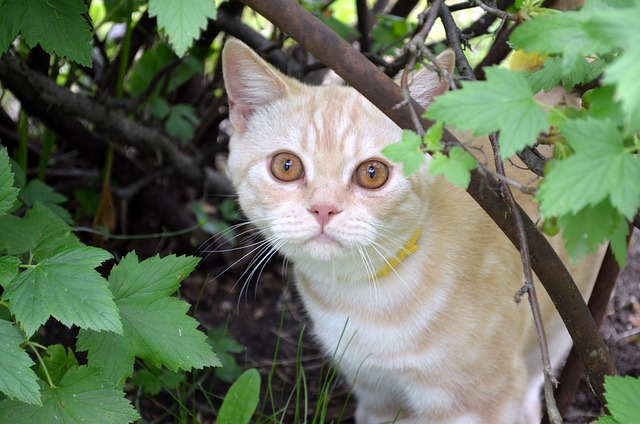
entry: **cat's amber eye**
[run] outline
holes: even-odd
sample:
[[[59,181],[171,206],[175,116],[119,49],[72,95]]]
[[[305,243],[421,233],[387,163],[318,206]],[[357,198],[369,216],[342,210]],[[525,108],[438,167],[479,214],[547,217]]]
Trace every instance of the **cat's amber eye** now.
[[[291,182],[299,179],[302,177],[304,170],[301,160],[293,154],[288,152],[281,152],[274,155],[271,161],[271,172],[276,179],[286,182]]]
[[[376,189],[381,187],[385,184],[389,177],[389,168],[383,162],[375,160],[369,160],[360,164],[355,171],[355,179],[360,186],[367,189]]]

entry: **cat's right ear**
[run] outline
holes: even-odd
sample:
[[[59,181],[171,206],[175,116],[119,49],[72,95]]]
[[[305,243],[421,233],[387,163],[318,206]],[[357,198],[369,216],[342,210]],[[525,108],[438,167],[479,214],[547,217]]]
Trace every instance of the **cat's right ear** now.
[[[286,77],[277,71],[255,53],[252,49],[242,42],[232,38],[226,42],[222,52],[223,75],[229,101],[230,113],[230,120],[236,131],[241,132],[245,130],[252,115],[260,108],[285,95],[287,91]]]

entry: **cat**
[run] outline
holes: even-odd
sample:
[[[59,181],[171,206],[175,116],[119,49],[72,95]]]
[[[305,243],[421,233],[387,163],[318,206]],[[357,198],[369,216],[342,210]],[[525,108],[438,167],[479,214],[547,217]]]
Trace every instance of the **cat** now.
[[[514,293],[523,285],[522,266],[517,251],[468,193],[428,173],[428,162],[415,174],[405,178],[401,165],[390,161],[380,154],[383,147],[400,139],[401,129],[353,88],[337,85],[310,87],[275,70],[241,41],[228,39],[222,53],[224,79],[229,100],[229,116],[233,129],[227,166],[243,212],[274,248],[293,263],[296,286],[313,325],[314,335],[326,353],[340,356],[339,369],[357,397],[355,417],[357,424],[406,423],[511,423],[539,422],[539,406],[528,407],[538,399],[541,380],[541,362],[528,304],[515,304]],[[410,94],[427,108],[433,97],[448,91],[447,81],[428,69],[415,73]],[[538,290],[555,363],[569,345],[566,333],[545,292]],[[590,290],[598,266],[575,270],[584,291]],[[525,183],[533,183],[532,174],[512,165],[509,175]],[[528,195],[517,194],[518,201],[535,220],[535,205]],[[454,59],[451,51],[438,57],[441,65],[451,73]]]

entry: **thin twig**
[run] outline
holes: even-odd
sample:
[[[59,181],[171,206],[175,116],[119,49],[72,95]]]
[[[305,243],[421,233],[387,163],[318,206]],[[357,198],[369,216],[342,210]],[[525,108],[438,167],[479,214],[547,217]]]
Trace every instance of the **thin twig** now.
[[[490,175],[501,182],[506,184],[526,194],[535,195],[537,191],[535,188],[522,184],[499,173],[489,168],[483,164],[479,162],[478,164],[481,170],[487,174]]]
[[[361,93],[403,129],[410,129],[414,127],[405,110],[392,108],[405,100],[402,90],[379,69],[293,0],[241,0],[271,21],[285,33],[290,35],[308,51],[335,71],[349,84]],[[563,319],[585,364],[592,386],[600,401],[604,404],[604,376],[615,374],[615,368],[605,345],[576,285],[561,260],[545,238],[537,229],[528,216],[522,215],[534,260],[533,265],[536,273],[542,282]],[[515,246],[519,248],[518,237],[511,220],[504,219],[512,214],[499,196],[486,188],[494,186],[495,181],[482,175],[481,171],[473,170],[467,191],[487,213]],[[445,142],[460,142],[445,128],[443,138]],[[424,128],[431,126],[433,122],[421,117]]]
[[[418,114],[412,106],[408,79],[422,54],[426,52],[424,48],[425,41],[437,18],[441,0],[433,0],[432,5],[425,12],[421,13],[419,19],[421,23],[414,35],[407,44],[406,51],[408,55],[408,59],[401,77],[400,85],[403,89],[404,101],[397,107],[408,105],[411,118],[413,122],[415,130],[420,137],[424,136],[425,131],[420,121]],[[439,64],[435,64],[442,73],[446,73]]]
[[[444,3],[441,3],[439,10],[439,14],[444,27],[449,45],[454,51],[456,59],[456,65],[459,72],[462,77],[468,80],[474,80],[475,76],[472,68],[468,62],[462,50],[461,46],[464,42],[465,47],[468,47],[466,40],[463,40],[460,35],[460,31],[452,16],[450,11]]]
[[[524,225],[521,215],[509,186],[501,180],[500,185],[502,194],[512,213],[518,230],[519,240],[519,251],[523,267],[525,281],[523,287],[515,294],[515,301],[519,303],[523,295],[527,292],[534,322],[538,335],[538,340],[543,363],[544,379],[544,390],[547,409],[551,422],[555,424],[562,424],[562,418],[557,408],[554,396],[554,389],[557,383],[553,374],[545,331],[535,288],[530,253]],[[499,143],[497,133],[492,133],[489,137],[494,154],[494,159],[497,173],[506,177],[504,166],[499,154]]]
[[[483,1],[479,0],[471,0],[471,2],[489,13],[493,14],[501,19],[506,20],[519,21],[518,15],[487,5]]]

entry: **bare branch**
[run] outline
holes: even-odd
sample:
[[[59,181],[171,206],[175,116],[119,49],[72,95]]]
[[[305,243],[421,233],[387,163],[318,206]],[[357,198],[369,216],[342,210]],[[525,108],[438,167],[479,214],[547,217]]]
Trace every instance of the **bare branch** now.
[[[448,8],[442,3],[439,9],[441,20],[445,28],[447,39],[449,41],[449,45],[454,51],[456,59],[456,64],[458,71],[463,78],[470,80],[476,79],[472,69],[462,50],[461,45],[467,42],[460,37],[460,31],[455,22]]]
[[[557,382],[554,377],[550,359],[548,346],[534,282],[530,251],[521,211],[518,208],[512,193],[508,185],[501,181],[500,185],[502,194],[515,220],[518,236],[519,250],[523,267],[525,283],[515,296],[516,303],[520,302],[522,295],[527,293],[535,327],[538,335],[538,340],[543,364],[544,378],[544,392],[548,414],[553,424],[562,424],[562,418],[557,408],[553,394]],[[496,170],[499,175],[506,177],[504,166],[499,153],[499,141],[496,132],[488,135],[493,151]]]
[[[512,13],[507,12],[497,8],[490,6],[486,4],[481,0],[471,0],[471,2],[486,11],[504,20],[520,21],[517,15]]]
[[[348,83],[360,92],[402,128],[411,129],[413,124],[404,108],[394,109],[394,105],[404,102],[402,90],[379,69],[296,3],[290,0],[272,0],[268,2],[257,0],[242,0],[301,44],[305,49],[334,70]],[[540,232],[527,216],[522,215],[523,222],[529,244],[533,267],[560,313],[571,335],[584,362],[592,384],[600,399],[604,401],[604,376],[615,372],[610,356],[594,322],[573,280],[557,255]],[[476,170],[471,173],[471,181],[467,191],[482,207],[511,241],[518,247],[518,232],[513,223],[514,218],[498,194],[487,187],[496,187],[496,182]],[[446,130],[443,137],[445,143],[461,145],[459,141]],[[430,127],[434,123],[421,118],[424,128]],[[423,110],[416,102],[412,102],[418,111]]]
[[[106,135],[116,143],[133,145],[144,150],[153,150],[163,155],[164,159],[171,163],[176,172],[196,187],[202,188],[205,183],[217,194],[232,194],[233,192],[227,179],[216,171],[198,166],[196,161],[179,150],[167,136],[153,129],[128,119],[124,114],[109,109],[102,104],[88,97],[74,93],[66,87],[61,87],[47,77],[34,72],[9,54],[5,54],[0,60],[0,77],[8,88],[20,99],[23,90],[31,87],[39,92],[41,97],[40,101],[45,104],[58,106],[68,114],[87,120],[95,125],[95,129]]]

